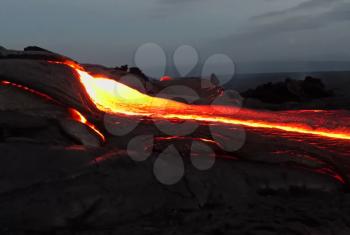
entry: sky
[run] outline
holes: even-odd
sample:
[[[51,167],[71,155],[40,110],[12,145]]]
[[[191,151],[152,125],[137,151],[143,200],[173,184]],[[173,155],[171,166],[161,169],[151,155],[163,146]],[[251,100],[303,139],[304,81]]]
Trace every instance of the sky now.
[[[218,53],[225,53],[236,63],[278,61],[350,61],[350,0],[161,0],[0,0],[0,45],[12,49],[21,49],[29,45],[36,45],[66,55],[83,63],[103,64],[109,66],[134,63],[134,56],[137,49],[145,43],[156,43],[165,50],[167,57],[170,57],[176,48],[183,45],[189,45],[196,49],[202,62],[210,55]]]

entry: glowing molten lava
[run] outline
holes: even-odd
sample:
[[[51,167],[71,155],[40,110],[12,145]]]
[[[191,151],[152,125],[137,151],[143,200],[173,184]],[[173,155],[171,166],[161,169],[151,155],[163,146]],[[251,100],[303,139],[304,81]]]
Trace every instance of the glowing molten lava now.
[[[149,96],[114,80],[106,77],[93,76],[88,73],[78,66],[74,64],[66,63],[78,73],[81,81],[91,99],[99,110],[113,114],[138,116],[143,117],[149,117],[154,119],[181,120],[198,121],[204,123],[232,125],[239,125],[248,127],[270,129],[276,129],[288,132],[306,134],[338,139],[350,140],[350,128],[337,121],[338,125],[334,127],[334,123],[329,127],[325,127],[324,121],[318,121],[323,114],[323,110],[311,111],[307,111],[320,115],[315,118],[315,123],[309,124],[313,117],[304,117],[304,111],[294,112],[295,113],[287,112],[261,112],[244,109],[238,110],[237,108],[220,106],[203,106],[186,104],[167,99]]]
[[[100,137],[103,142],[105,142],[105,138],[103,134],[92,124],[78,111],[76,109],[70,108],[69,111],[71,115],[72,118],[77,121],[88,126],[89,127]]]

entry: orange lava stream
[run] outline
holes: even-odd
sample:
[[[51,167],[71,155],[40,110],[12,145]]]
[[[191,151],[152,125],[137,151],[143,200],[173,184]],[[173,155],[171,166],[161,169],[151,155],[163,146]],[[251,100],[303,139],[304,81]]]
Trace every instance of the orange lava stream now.
[[[81,68],[76,65],[67,64],[76,70],[79,75],[80,79],[92,101],[93,101],[98,109],[107,113],[147,117],[156,119],[179,120],[186,120],[232,125],[239,125],[248,127],[268,129],[277,129],[283,131],[337,139],[350,140],[350,128],[330,129],[310,126],[305,122],[299,123],[284,121],[282,117],[277,113],[268,114],[249,110],[242,110],[237,113],[236,109],[228,107],[191,105],[178,102],[167,99],[149,96],[114,80],[104,77],[92,76]],[[223,113],[226,109],[227,113]]]
[[[199,141],[211,144],[218,144],[213,140],[212,140],[205,138],[192,138],[191,136],[191,138],[184,136],[169,136],[167,137],[157,137],[154,139],[159,140],[186,140],[190,139],[191,141],[195,140],[193,141]]]
[[[76,109],[70,108],[69,111],[73,119],[79,122],[88,126],[89,127],[100,137],[103,142],[106,140],[103,134],[92,124],[78,111]]]

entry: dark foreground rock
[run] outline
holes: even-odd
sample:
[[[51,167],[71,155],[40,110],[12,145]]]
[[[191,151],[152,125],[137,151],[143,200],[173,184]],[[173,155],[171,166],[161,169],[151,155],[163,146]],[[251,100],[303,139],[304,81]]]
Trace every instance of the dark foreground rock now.
[[[123,151],[115,150],[107,152],[79,147],[61,148],[27,144],[0,144],[1,158],[0,226],[1,234],[170,234],[347,234],[350,230],[350,201],[341,184],[331,178],[295,168],[285,167],[276,165],[219,159],[210,171],[199,171],[191,165],[189,159],[185,159],[186,174],[180,182],[171,186],[160,184],[153,175],[154,156],[141,163],[133,162]]]

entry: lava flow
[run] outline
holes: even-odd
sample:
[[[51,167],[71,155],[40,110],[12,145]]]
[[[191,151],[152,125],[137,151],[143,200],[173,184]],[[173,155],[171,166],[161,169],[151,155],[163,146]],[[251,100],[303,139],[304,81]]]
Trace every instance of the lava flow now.
[[[108,113],[113,114],[144,117],[149,117],[155,119],[198,121],[202,123],[234,125],[238,125],[248,127],[268,129],[277,129],[283,131],[317,136],[337,139],[350,140],[350,127],[343,123],[337,118],[335,123],[335,121],[323,119],[323,111],[317,110],[317,112],[310,111],[279,112],[262,112],[245,109],[238,109],[233,107],[206,105],[193,105],[182,103],[167,99],[147,95],[116,81],[106,77],[93,76],[77,65],[69,63],[65,63],[74,69],[79,75],[80,80],[91,99],[99,110]],[[305,116],[305,112],[319,116]]]

